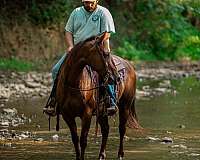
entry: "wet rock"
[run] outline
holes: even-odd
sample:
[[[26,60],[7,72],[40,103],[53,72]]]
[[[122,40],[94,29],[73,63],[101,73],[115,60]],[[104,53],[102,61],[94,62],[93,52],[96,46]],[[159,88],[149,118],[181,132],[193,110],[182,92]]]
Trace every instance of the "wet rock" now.
[[[58,141],[59,137],[56,133],[55,135],[52,136],[52,140],[54,141]]]
[[[183,149],[187,149],[187,146],[183,145],[184,144],[181,144],[177,145],[173,145],[169,147],[174,148],[178,148]]]
[[[13,127],[17,127],[19,125],[17,119],[16,121],[15,119],[11,121],[11,126]]]
[[[2,121],[4,122],[0,122],[0,126],[5,127],[9,127],[9,122],[7,121]]]
[[[131,140],[131,138],[127,136],[124,136],[124,140],[127,141]]]
[[[2,78],[2,79],[7,77],[3,74],[0,74],[0,78]]]
[[[2,101],[6,101],[9,99],[14,99],[19,97],[23,97],[42,96],[46,96],[46,94],[49,94],[51,86],[52,81],[51,78],[51,74],[49,73],[40,73],[34,72],[26,73],[20,72],[18,73],[13,72],[9,73],[5,73],[8,75],[4,76],[0,76],[4,78],[0,80],[1,81],[0,86],[0,102]],[[43,92],[42,93],[42,94],[39,93]]]
[[[158,93],[156,94],[160,93],[163,94],[167,92],[168,92],[170,91],[166,88],[155,88],[154,90]]]
[[[143,97],[148,97],[152,94],[150,92],[138,90],[137,89],[136,94],[137,98],[140,99]]]
[[[0,140],[4,141],[5,139],[6,138],[0,135]]]
[[[32,122],[31,118],[28,118],[28,123],[31,123]]]
[[[173,143],[173,139],[169,137],[165,137],[163,138],[162,138],[161,142],[166,143]]]
[[[8,108],[4,108],[2,111],[3,114],[5,114],[13,116],[17,114],[18,113],[16,109],[14,108],[12,109]]]
[[[34,141],[38,141],[41,142],[45,140],[42,138],[38,138],[34,139]]]
[[[41,86],[41,84],[39,83],[26,81],[25,83],[26,87],[31,88],[37,88]]]
[[[12,143],[6,143],[2,145],[5,147],[12,147]]]
[[[181,124],[177,126],[179,127],[177,128],[185,129],[187,127],[185,125]]]
[[[18,136],[21,137],[23,139],[29,138],[29,136],[25,134],[22,134]]]
[[[160,138],[154,137],[147,137],[146,139],[150,141],[160,141]]]
[[[173,96],[175,96],[179,93],[175,90],[172,90],[171,92]]]
[[[172,132],[170,131],[166,131],[167,134],[172,134]]]
[[[197,157],[195,156],[200,156],[200,154],[198,153],[192,153],[188,154],[188,156]]]
[[[162,88],[170,88],[171,86],[171,81],[169,80],[164,80],[164,81],[159,83],[159,86]]]
[[[0,135],[1,139],[5,139],[5,136],[9,134],[9,133],[8,129],[1,129],[0,131]]]
[[[0,108],[4,107],[5,105],[3,102],[1,105],[0,103]]]
[[[36,125],[36,128],[41,128],[41,126],[40,125]]]
[[[12,126],[13,127],[17,127],[19,125],[23,124],[27,122],[29,122],[29,120],[23,113],[20,117],[18,114],[18,112],[14,107],[13,109],[9,108],[4,108],[0,114],[0,127],[8,127]]]

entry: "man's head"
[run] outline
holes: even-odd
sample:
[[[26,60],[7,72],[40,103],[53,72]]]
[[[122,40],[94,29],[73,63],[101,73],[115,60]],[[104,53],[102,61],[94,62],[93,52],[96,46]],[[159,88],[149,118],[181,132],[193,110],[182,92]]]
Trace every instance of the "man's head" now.
[[[92,12],[97,8],[98,0],[82,0],[85,10],[89,12]]]

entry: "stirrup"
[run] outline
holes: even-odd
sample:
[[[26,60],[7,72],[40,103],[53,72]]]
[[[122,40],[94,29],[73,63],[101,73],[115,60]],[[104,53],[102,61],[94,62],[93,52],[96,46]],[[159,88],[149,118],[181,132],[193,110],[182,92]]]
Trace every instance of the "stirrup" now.
[[[113,116],[116,112],[117,114],[118,108],[116,104],[115,106],[114,106],[107,108],[107,112],[108,116]]]
[[[48,100],[46,105],[43,109],[43,113],[44,113],[50,116],[56,116],[57,112],[56,111],[56,107],[57,103],[56,102],[55,97],[50,97]]]

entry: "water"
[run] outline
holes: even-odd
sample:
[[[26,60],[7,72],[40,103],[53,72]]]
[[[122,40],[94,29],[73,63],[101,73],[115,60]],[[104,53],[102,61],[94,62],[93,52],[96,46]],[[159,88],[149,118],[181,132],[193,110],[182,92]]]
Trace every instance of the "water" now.
[[[129,129],[128,128],[124,144],[125,158],[127,160],[200,160],[200,98],[200,82],[191,77],[182,80],[172,81],[173,91],[177,92],[170,92],[161,96],[157,96],[148,100],[143,100],[137,101],[136,105],[140,124],[145,128],[142,132]],[[18,160],[24,159],[45,160],[68,160],[75,159],[73,146],[69,131],[66,125],[62,120],[61,125],[61,131],[57,132],[55,130],[55,120],[52,121],[52,131],[48,132],[48,117],[44,116],[41,111],[43,103],[45,104],[46,99],[34,99],[30,100],[22,99],[22,100],[6,104],[11,108],[15,107],[19,112],[24,114],[32,119],[31,123],[13,129],[20,131],[31,131],[33,135],[33,138],[17,141],[8,141],[0,142],[0,159],[5,160],[9,160],[13,159]],[[110,119],[111,128],[107,148],[107,159],[113,160],[117,159],[117,155],[119,142],[119,137],[117,123],[113,121],[118,119]],[[97,142],[94,142],[94,120],[92,124],[88,140],[88,145],[85,156],[86,160],[97,160],[101,137],[97,136]],[[161,142],[164,137],[172,139],[173,143],[165,143]],[[55,142],[51,139],[54,134],[59,134],[59,140]],[[43,141],[34,141],[39,138],[43,138]],[[146,81],[145,83],[153,83],[155,86],[155,82]],[[80,123],[78,119],[76,120]]]

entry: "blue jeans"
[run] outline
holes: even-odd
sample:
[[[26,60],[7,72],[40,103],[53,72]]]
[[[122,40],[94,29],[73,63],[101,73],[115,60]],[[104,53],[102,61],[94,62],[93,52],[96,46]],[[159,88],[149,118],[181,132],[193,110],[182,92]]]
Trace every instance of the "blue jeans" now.
[[[114,87],[115,87],[114,84],[109,84],[107,87],[108,95],[109,93],[111,106],[112,107],[114,108],[116,105],[116,95]]]
[[[53,82],[54,82],[56,78],[60,68],[63,62],[64,61],[67,54],[65,53],[57,63],[53,66],[52,71],[52,76]]]
[[[56,78],[60,68],[67,55],[66,52],[57,63],[53,66],[52,70],[52,74],[53,82],[54,82]],[[111,107],[114,107],[116,104],[116,94],[114,89],[114,85],[109,84],[106,89],[107,89],[109,95],[111,100]]]

